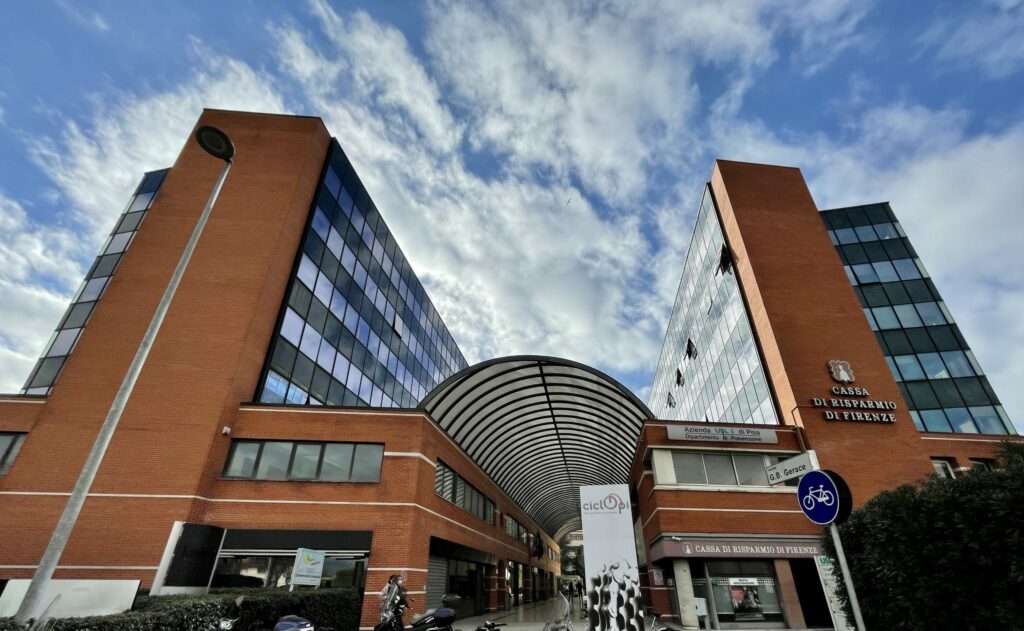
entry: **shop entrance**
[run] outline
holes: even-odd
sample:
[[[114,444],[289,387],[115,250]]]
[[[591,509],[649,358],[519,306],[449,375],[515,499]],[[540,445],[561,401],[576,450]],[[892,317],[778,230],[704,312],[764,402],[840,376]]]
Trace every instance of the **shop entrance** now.
[[[767,629],[787,627],[780,600],[777,582],[772,560],[733,560],[711,559],[702,561],[690,559],[695,597],[707,599],[709,617],[717,623],[717,629]]]
[[[432,536],[430,544],[430,553],[428,567],[426,603],[427,608],[439,607],[443,594],[456,594],[463,599],[459,609],[459,616],[479,615],[486,611],[486,580],[488,569],[496,565],[496,559],[492,556],[475,549]]]
[[[823,590],[817,568],[813,558],[798,558],[789,561],[807,627],[831,627],[833,623],[827,600]]]

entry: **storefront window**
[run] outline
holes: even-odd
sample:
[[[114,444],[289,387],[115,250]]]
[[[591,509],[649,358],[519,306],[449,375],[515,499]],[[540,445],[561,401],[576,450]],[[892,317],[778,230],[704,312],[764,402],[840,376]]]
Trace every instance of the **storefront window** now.
[[[745,627],[760,628],[767,624],[785,622],[781,606],[772,562],[755,560],[715,560],[706,562],[706,571],[710,578],[714,610],[720,624],[734,624],[740,628]]]
[[[749,622],[753,623],[783,621],[782,612],[774,578],[736,577],[712,578],[714,599],[719,622]]]
[[[232,556],[219,558],[211,587],[287,588],[295,559],[293,555],[276,555]],[[329,557],[325,560],[321,587],[353,587],[361,589],[365,584],[366,559],[355,559]]]

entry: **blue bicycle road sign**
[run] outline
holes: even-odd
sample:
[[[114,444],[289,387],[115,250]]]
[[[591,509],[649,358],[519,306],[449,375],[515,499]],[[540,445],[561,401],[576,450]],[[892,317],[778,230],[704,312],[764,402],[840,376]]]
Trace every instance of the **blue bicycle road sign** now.
[[[797,496],[800,507],[806,517],[815,524],[822,525],[828,525],[835,521],[840,512],[840,493],[837,485],[829,475],[822,471],[814,470],[803,475],[800,479],[797,492]]]

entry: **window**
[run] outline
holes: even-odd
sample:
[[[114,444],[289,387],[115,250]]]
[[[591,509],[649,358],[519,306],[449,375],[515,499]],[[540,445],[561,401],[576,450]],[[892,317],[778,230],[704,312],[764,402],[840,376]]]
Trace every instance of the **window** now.
[[[465,511],[490,524],[494,524],[495,506],[493,501],[470,484],[442,461],[438,460],[435,471],[435,493],[444,499],[454,504]]]
[[[12,433],[4,432],[0,434],[0,475],[6,474],[9,470],[22,445],[25,435],[24,433]]]
[[[971,470],[982,471],[990,471],[994,468],[991,460],[985,459],[970,459],[970,465]]]
[[[223,475],[227,478],[281,481],[379,482],[384,445],[364,443],[339,443],[235,440],[232,445]]]
[[[672,394],[668,393],[667,395],[666,404],[669,408],[675,408],[676,404],[675,400]]]
[[[677,368],[675,372],[675,381],[677,386],[682,386],[685,382],[682,372]]]
[[[697,350],[695,345],[691,339],[687,339],[685,354],[687,358],[695,358],[697,354]]]
[[[705,453],[679,450],[672,453],[676,484],[736,486],[769,486],[766,467],[789,457],[763,454],[727,453]]]
[[[729,273],[732,269],[732,257],[727,245],[723,244],[720,253],[718,267],[718,273]]]
[[[952,479],[955,477],[952,464],[949,460],[943,459],[932,459],[932,464],[935,472],[938,477],[948,479]]]
[[[505,530],[508,535],[525,543],[527,539],[528,532],[522,524],[512,517],[506,514],[505,519]]]
[[[917,380],[925,378],[925,374],[919,364],[916,355],[903,355],[893,357],[894,360],[902,375],[904,380]]]

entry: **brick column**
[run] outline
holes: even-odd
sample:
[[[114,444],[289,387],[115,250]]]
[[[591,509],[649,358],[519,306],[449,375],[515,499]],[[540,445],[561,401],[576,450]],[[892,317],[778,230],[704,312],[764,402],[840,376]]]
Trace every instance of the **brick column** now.
[[[505,595],[507,590],[505,578],[504,574],[505,570],[505,564],[504,560],[498,560],[496,565],[488,565],[486,570],[485,591],[485,611],[490,612],[502,611],[505,607]]]
[[[533,580],[532,567],[524,563],[523,568],[523,577],[522,592],[523,596],[522,603],[528,603],[533,602]]]
[[[790,564],[788,559],[774,559],[774,565],[777,581],[777,589],[781,605],[789,627],[794,628],[804,628],[806,624],[802,611]]]
[[[419,527],[420,518],[411,508],[400,515],[389,514],[386,522],[375,526],[364,590],[364,595],[360,627],[371,628],[379,623],[380,593],[391,575],[398,574],[404,576],[404,584],[410,600],[410,608],[402,618],[407,625],[413,614],[425,611],[426,588],[430,538],[427,529]]]

